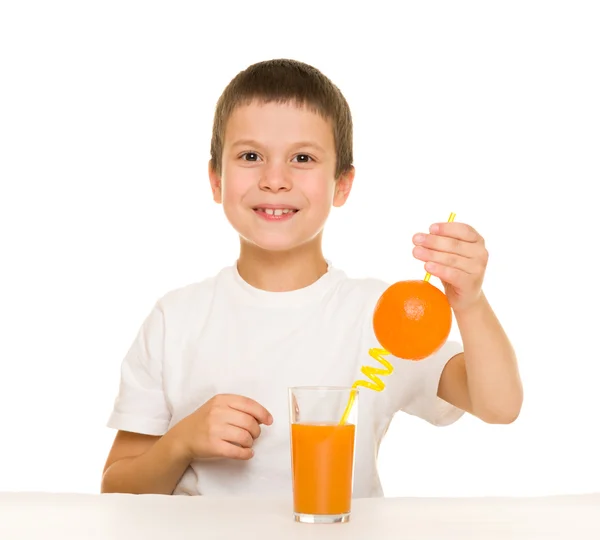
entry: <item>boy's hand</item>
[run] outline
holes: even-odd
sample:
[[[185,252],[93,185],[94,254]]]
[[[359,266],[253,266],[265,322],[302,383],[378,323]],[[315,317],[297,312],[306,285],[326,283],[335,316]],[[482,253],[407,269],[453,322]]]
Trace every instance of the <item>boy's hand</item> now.
[[[258,438],[261,432],[260,424],[270,425],[273,419],[270,413],[262,406],[252,399],[237,395],[224,394],[213,397],[198,409],[183,420],[180,427],[184,443],[184,450],[190,459],[213,458],[225,458],[246,460],[251,458],[254,454],[252,448],[254,440]]]
[[[418,234],[413,237],[414,248],[413,254],[416,258],[425,262],[425,270],[442,281],[450,304],[455,312],[467,309],[477,302],[481,297],[482,284],[488,260],[488,253],[485,247],[484,239],[470,225],[455,222],[433,224],[430,228],[430,234]]]

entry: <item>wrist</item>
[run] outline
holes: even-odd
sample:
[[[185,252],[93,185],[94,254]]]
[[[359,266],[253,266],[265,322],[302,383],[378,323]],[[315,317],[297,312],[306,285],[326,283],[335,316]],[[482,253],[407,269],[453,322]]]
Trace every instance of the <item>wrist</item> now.
[[[476,299],[465,306],[453,308],[453,310],[458,323],[460,320],[477,318],[483,315],[489,307],[487,300],[483,292],[480,292],[479,296]]]
[[[189,464],[193,458],[191,447],[187,440],[185,427],[180,424],[177,424],[167,432],[163,438],[165,439],[169,449],[169,453],[172,459],[176,462]]]

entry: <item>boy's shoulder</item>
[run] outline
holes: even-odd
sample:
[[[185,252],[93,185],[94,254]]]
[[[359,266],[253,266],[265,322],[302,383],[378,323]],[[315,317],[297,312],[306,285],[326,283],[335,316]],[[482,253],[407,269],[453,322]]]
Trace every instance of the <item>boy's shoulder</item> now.
[[[368,301],[374,298],[378,299],[381,294],[390,286],[390,283],[378,278],[372,277],[352,277],[343,273],[344,278],[339,280],[336,294],[343,297],[351,297],[362,298]]]
[[[381,293],[389,287],[389,283],[381,279],[373,277],[347,277],[340,282],[340,286],[346,291],[350,292],[355,291],[361,293],[372,293],[374,294]]]
[[[219,287],[225,283],[228,273],[231,273],[231,267],[224,267],[214,274],[194,282],[189,283],[169,290],[162,294],[157,301],[158,306],[164,311],[174,312],[181,311],[185,311],[201,305],[206,305],[214,296]]]

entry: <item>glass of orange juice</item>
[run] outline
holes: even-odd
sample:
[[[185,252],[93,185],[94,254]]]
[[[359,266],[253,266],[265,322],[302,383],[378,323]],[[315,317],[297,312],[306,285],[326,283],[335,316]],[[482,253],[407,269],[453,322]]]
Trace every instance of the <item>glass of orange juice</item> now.
[[[350,520],[354,464],[356,428],[358,415],[358,389],[350,387],[291,387],[289,391],[289,410],[290,414],[293,502],[295,521],[307,523],[337,523],[346,522]],[[350,412],[345,411],[350,405]]]

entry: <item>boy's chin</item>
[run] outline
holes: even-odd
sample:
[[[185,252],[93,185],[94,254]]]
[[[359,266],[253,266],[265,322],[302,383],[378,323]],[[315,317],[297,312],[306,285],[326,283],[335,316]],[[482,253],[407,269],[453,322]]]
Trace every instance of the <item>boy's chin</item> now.
[[[267,237],[260,236],[248,238],[244,238],[245,241],[256,249],[269,252],[288,252],[302,247],[309,243],[311,239],[293,238],[283,235],[275,235]]]

